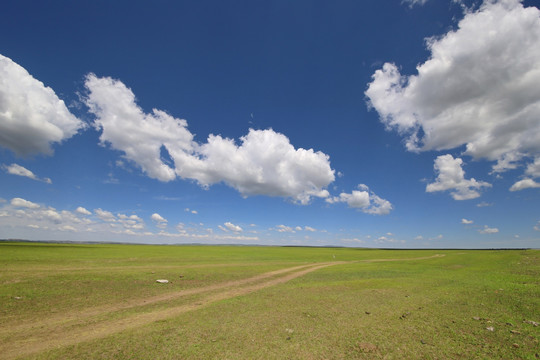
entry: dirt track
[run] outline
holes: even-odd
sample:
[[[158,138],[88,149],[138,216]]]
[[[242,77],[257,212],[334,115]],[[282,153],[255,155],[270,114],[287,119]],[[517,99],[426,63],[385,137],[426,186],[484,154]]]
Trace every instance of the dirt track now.
[[[218,301],[252,293],[258,290],[286,282],[316,270],[344,262],[330,262],[292,267],[266,273],[245,279],[217,284],[201,288],[186,290],[125,303],[84,310],[80,312],[57,316],[28,324],[21,324],[15,328],[3,329],[0,334],[5,338],[7,334],[8,341],[1,345],[0,350],[1,358],[10,359],[91,340],[108,336],[126,330],[142,326],[157,321],[166,319],[207,306]],[[210,293],[194,302],[143,313],[135,313],[123,318],[111,320],[96,320],[92,318],[114,313],[123,310],[171,300],[185,296],[206,293]]]
[[[319,269],[348,262],[335,262],[321,263],[297,266],[269,272],[245,279],[225,282],[199,288],[180,291],[147,298],[133,300],[128,302],[97,307],[55,316],[30,323],[23,323],[15,327],[0,329],[0,357],[4,359],[11,359],[41,352],[56,348],[105,337],[126,330],[132,329],[202,308],[218,301],[248,294],[265,288],[284,283]],[[119,314],[126,309],[138,310],[149,305],[162,303],[193,295],[202,295],[196,299],[180,305],[174,305],[145,312],[134,312],[127,314]],[[429,257],[402,259],[379,259],[358,261],[354,262],[372,262],[422,260],[444,256],[445,255],[435,255]]]

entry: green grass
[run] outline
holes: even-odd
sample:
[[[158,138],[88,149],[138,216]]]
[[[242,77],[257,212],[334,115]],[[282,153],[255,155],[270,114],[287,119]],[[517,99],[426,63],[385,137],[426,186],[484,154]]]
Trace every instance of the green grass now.
[[[33,338],[39,332],[60,332],[81,331],[101,322],[113,324],[133,319],[137,316],[185,305],[203,303],[207,298],[224,290],[215,290],[142,306],[95,314],[72,324],[62,322],[62,314],[81,314],[88,308],[99,309],[141,299],[243,279],[275,270],[301,265],[335,261],[347,262],[317,270],[283,283],[239,296],[231,296],[176,315],[107,335],[30,354],[22,358],[53,359],[187,359],[526,359],[537,359],[540,355],[540,329],[523,320],[540,321],[540,250],[487,251],[421,250],[408,251],[348,249],[211,246],[77,245],[22,243],[6,243],[0,243],[0,353],[15,342]],[[57,323],[39,328],[17,329],[20,324],[37,323],[55,316],[61,320]],[[162,285],[154,283],[157,278],[169,278],[173,284]],[[413,260],[405,259],[427,257],[443,253],[444,257]],[[404,259],[390,262],[372,261],[378,259]]]

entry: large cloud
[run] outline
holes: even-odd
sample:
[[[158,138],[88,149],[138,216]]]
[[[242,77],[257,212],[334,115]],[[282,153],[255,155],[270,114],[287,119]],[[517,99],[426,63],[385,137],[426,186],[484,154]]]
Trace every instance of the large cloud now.
[[[491,187],[491,184],[483,181],[478,181],[473,178],[469,179],[465,179],[465,173],[462,167],[463,162],[461,158],[455,158],[451,155],[448,154],[437,157],[434,164],[434,169],[438,175],[435,182],[431,183],[426,186],[426,192],[434,192],[452,190],[451,195],[456,200],[466,200],[476,198],[480,196],[479,190],[484,187]]]
[[[163,181],[170,181],[178,177],[193,179],[205,187],[221,181],[236,189],[244,196],[263,195],[287,197],[303,204],[308,203],[312,197],[329,197],[328,191],[324,189],[335,179],[334,170],[330,168],[329,157],[324,153],[300,148],[295,149],[286,136],[271,130],[250,130],[248,134],[240,138],[240,145],[233,140],[216,135],[210,135],[207,142],[200,144],[195,142],[185,120],[175,118],[162,111],[154,109],[151,114],[145,113],[136,103],[134,93],[121,82],[107,77],[101,79],[90,73],[85,80],[88,91],[86,103],[96,117],[95,125],[102,130],[101,141],[115,149],[122,151],[125,157],[138,165],[148,176]]]
[[[37,153],[52,154],[51,143],[60,142],[74,135],[85,124],[68,111],[63,101],[59,99],[53,90],[31,76],[25,69],[8,58],[0,54],[0,146],[10,149],[18,155],[27,155]]]
[[[426,41],[431,54],[430,59],[417,67],[418,75],[403,76],[395,64],[387,63],[373,75],[373,79],[365,93],[371,106],[378,111],[381,121],[390,129],[395,129],[407,138],[406,145],[410,151],[440,150],[456,148],[465,145],[465,154],[477,159],[497,161],[493,171],[500,172],[519,166],[525,159],[540,159],[540,50],[540,11],[533,7],[526,8],[517,0],[486,1],[477,11],[467,13],[459,23],[458,28],[439,38],[431,38]]]

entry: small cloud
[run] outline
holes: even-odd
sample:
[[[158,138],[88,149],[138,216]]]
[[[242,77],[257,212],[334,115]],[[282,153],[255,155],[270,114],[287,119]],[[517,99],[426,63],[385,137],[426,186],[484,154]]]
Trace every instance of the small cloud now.
[[[164,228],[167,226],[168,220],[167,220],[157,213],[155,213],[151,215],[151,220],[155,222],[156,226],[159,228]]]
[[[20,165],[13,163],[15,164],[8,165],[10,166],[4,165],[3,167],[6,171],[9,174],[19,176],[26,177],[36,181],[44,182],[48,184],[52,184],[52,182],[50,178],[40,178],[37,176],[31,171]]]
[[[421,240],[425,239],[422,237],[424,236],[419,235],[414,238],[414,239],[418,241]]]
[[[114,222],[116,221],[116,217],[111,212],[97,208],[99,209],[95,209],[94,212],[98,218],[106,222]]]
[[[40,207],[41,206],[37,204],[27,200],[20,198],[13,198],[11,201],[11,205],[15,207],[23,207],[31,209],[36,209]]]
[[[91,212],[83,207],[79,207],[74,211],[76,212],[83,215],[91,215]]]
[[[63,231],[68,231],[75,232],[76,230],[73,226],[69,225],[64,225],[58,228],[60,229],[58,230]]]
[[[421,6],[425,4],[428,0],[402,0],[401,4],[408,4],[409,8],[411,8],[417,5]]]
[[[529,188],[540,188],[540,183],[535,182],[533,179],[527,178],[514,183],[510,188],[510,191],[514,192],[515,191],[520,191]]]
[[[283,225],[277,225],[276,227],[276,231],[284,233],[283,232],[295,233],[295,229],[294,231],[292,227],[291,227]]]
[[[240,226],[232,224],[231,222],[227,222],[224,224],[227,230],[234,232],[242,232],[243,230]]]
[[[535,231],[540,231],[540,220],[533,228]]]
[[[477,231],[482,234],[492,234],[500,232],[498,228],[490,228],[486,225],[484,225],[484,228],[480,230]]]
[[[379,215],[388,215],[393,208],[392,204],[388,201],[377,196],[374,192],[370,191],[368,186],[364,184],[358,184],[358,190],[354,190],[350,193],[342,193],[338,196],[332,197],[328,197],[325,201],[331,204],[344,202],[351,208],[356,208],[365,213]]]
[[[307,226],[305,226],[304,229],[306,231],[312,232],[316,232],[317,230],[314,228]]]
[[[479,203],[475,206],[480,207],[488,207],[493,206],[493,203],[482,202],[480,203]]]
[[[302,227],[300,226],[296,226],[295,229],[297,231],[302,231]]]
[[[469,220],[464,218],[462,220],[461,218],[461,223],[464,224],[473,224],[474,222],[473,220]]]

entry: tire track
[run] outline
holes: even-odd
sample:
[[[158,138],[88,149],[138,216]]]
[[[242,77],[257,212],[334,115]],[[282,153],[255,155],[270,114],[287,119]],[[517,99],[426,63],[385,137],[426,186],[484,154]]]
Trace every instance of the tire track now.
[[[244,279],[224,282],[199,288],[189,289],[142,299],[135,299],[124,303],[102,306],[52,317],[43,320],[4,329],[0,329],[0,335],[3,341],[0,345],[0,357],[7,359],[23,357],[58,348],[102,338],[150,324],[157,321],[166,320],[185,313],[206,307],[216,302],[236,297],[250,294],[259,290],[284,283],[323,268],[340,264],[424,260],[445,257],[444,253],[431,256],[412,258],[390,259],[371,259],[352,261],[339,261],[301,265],[268,272]],[[159,309],[135,313],[119,319],[107,320],[93,318],[128,309],[141,309],[145,306],[173,300],[186,296],[200,294],[204,296],[186,304],[170,306],[164,309]]]
[[[43,319],[21,324],[7,328],[0,328],[0,336],[5,336],[6,334],[13,335],[17,333],[34,329],[54,326],[60,324],[64,326],[76,322],[81,322],[81,320],[122,310],[155,304],[161,302],[169,301],[184,297],[222,289],[230,287],[239,286],[253,282],[260,281],[270,277],[297,270],[314,265],[315,264],[307,264],[273,271],[253,276],[249,278],[224,282],[197,288],[187,289],[140,299],[132,299],[124,302],[105,305],[56,315]]]
[[[78,328],[74,327],[78,323],[87,319],[93,314],[104,315],[103,311],[98,312],[96,308],[86,312],[84,317],[69,320],[70,324],[64,323],[52,328],[45,321],[40,323],[41,334],[33,333],[22,339],[13,339],[8,345],[0,349],[3,358],[12,359],[79,343],[109,336],[119,332],[143,326],[154,322],[171,318],[190,311],[200,309],[219,301],[248,294],[269,287],[284,283],[319,269],[329,266],[346,263],[344,262],[331,262],[298,266],[269,272],[246,279],[228,282],[209,286],[204,288],[187,290],[154,298],[154,302],[169,300],[189,294],[208,292],[215,290],[223,290],[216,293],[211,293],[196,301],[186,304],[148,312],[134,314],[124,318],[110,321],[103,321],[82,326]],[[104,311],[111,313],[120,309],[123,304],[119,306],[112,307]],[[136,305],[135,301],[130,307],[142,306],[139,300]]]

